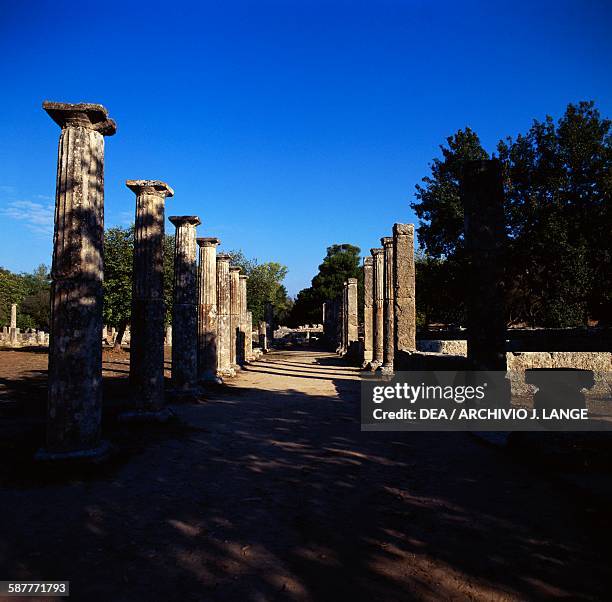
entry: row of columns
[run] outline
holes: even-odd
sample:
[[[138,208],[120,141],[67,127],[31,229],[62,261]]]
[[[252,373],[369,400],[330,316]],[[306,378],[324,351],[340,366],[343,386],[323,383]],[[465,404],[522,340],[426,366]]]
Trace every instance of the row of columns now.
[[[414,244],[414,225],[396,223],[393,227],[392,236],[381,238],[381,247],[371,249],[371,257],[364,258],[364,324],[363,367],[389,374],[393,372],[394,358],[397,351],[412,352],[416,350],[416,322]]]
[[[466,273],[467,339],[468,366],[476,370],[506,371],[504,292],[504,256],[506,241],[504,218],[504,195],[501,163],[497,160],[479,160],[464,163],[461,181],[461,198],[465,216],[464,230],[466,254],[468,261]],[[363,367],[389,374],[393,372],[395,355],[399,352],[416,352],[416,313],[414,243],[414,224],[395,223],[390,237],[381,238],[381,247],[371,249],[371,257],[364,258],[364,328],[362,350]],[[346,351],[347,340],[345,334],[354,311],[348,300],[345,287],[338,318],[343,326],[342,351]],[[328,315],[334,305],[326,304],[323,315]]]
[[[394,358],[397,351],[415,352],[416,348],[416,317],[414,239],[414,225],[396,223],[390,236],[381,238],[381,247],[371,249],[371,256],[364,258],[363,270],[364,278],[364,298],[363,337],[361,347],[362,368],[378,370],[385,374],[393,374]],[[337,336],[339,353],[344,355],[358,348],[357,278],[350,278],[344,284],[341,298],[323,305],[324,328],[329,339],[334,340],[334,324],[338,324],[340,331]]]
[[[62,129],[58,149],[54,243],[51,276],[51,332],[50,337],[47,431],[45,447],[38,453],[39,459],[99,458],[107,454],[108,446],[100,437],[102,405],[102,316],[104,176],[104,137],[116,133],[116,126],[103,105],[44,102],[42,107]],[[251,358],[251,316],[247,309],[247,278],[230,265],[230,256],[216,253],[218,238],[196,238],[196,227],[201,224],[198,216],[173,216],[168,219],[175,225],[172,369],[172,388],[178,393],[193,391],[200,382],[234,374],[240,364]],[[165,314],[163,262],[165,203],[175,193],[169,185],[157,180],[127,180],[126,185],[136,196],[133,266],[130,360],[130,380],[134,401],[133,407],[120,417],[124,420],[165,420],[170,413],[164,404],[164,328]]]

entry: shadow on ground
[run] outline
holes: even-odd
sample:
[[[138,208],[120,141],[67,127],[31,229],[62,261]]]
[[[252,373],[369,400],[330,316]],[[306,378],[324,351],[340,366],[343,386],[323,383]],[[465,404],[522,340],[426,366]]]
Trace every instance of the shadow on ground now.
[[[12,477],[0,491],[3,526],[0,536],[0,571],[7,579],[71,579],[72,600],[330,600],[551,599],[607,599],[610,591],[609,514],[557,489],[535,470],[516,463],[499,450],[485,447],[463,433],[361,433],[359,426],[359,374],[331,355],[297,351],[270,355],[249,368],[228,386],[209,390],[204,402],[176,407],[181,420],[166,430],[123,430],[109,420],[106,434],[124,451],[121,460],[94,475],[78,474],[62,481]],[[39,391],[45,376],[32,374],[23,390]]]

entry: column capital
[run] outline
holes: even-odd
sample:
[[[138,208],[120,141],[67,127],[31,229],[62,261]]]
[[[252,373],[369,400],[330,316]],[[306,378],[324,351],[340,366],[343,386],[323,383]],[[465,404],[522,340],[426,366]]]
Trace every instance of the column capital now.
[[[200,237],[196,239],[198,246],[203,247],[217,247],[221,243],[220,239],[213,237]]]
[[[381,239],[381,243],[383,246],[384,247],[391,247],[393,244],[393,237],[382,237]]]
[[[65,103],[48,101],[44,101],[42,107],[57,124],[63,128],[72,126],[77,127],[82,127],[99,132],[104,136],[111,136],[115,134],[117,129],[115,121],[108,117],[108,111],[102,104],[78,103]]]
[[[229,271],[232,272],[240,272],[241,268],[236,266],[231,266]]]
[[[165,197],[170,197],[174,196],[174,191],[167,183],[157,180],[126,180],[126,186],[137,195],[145,194],[162,196]]]
[[[239,277],[241,280],[248,280],[248,276],[244,275],[245,274],[240,274]]]
[[[384,249],[382,248],[372,248],[370,250],[372,257],[375,257],[384,253]]]
[[[352,285],[356,285],[358,282],[357,278],[349,278],[347,282],[348,287],[349,286]]]
[[[228,262],[231,260],[231,256],[229,254],[225,253],[218,253],[216,257],[217,262],[223,261],[227,261]]]
[[[169,216],[169,221],[177,228],[181,226],[188,225],[192,225],[196,226],[201,224],[200,218],[196,216]]]
[[[393,235],[407,235],[414,234],[414,225],[412,224],[395,223],[393,227]]]
[[[367,256],[363,258],[364,267],[365,266],[369,266],[373,264],[373,257],[371,256]]]

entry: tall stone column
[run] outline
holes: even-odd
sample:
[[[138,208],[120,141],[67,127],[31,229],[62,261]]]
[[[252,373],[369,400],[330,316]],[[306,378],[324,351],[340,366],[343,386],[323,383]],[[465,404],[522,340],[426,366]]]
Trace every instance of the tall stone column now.
[[[251,311],[246,311],[245,332],[245,357],[247,361],[251,361],[253,358],[252,333],[253,333],[253,316]]]
[[[219,238],[198,238],[197,242],[199,246],[199,306],[198,329],[198,375],[200,380],[207,381],[212,381],[216,380],[217,364],[217,272],[216,249],[220,242]]]
[[[464,207],[464,219],[465,245],[468,256],[468,277],[466,281],[467,319],[467,344],[468,358],[474,370],[485,370],[506,371],[505,341],[506,335],[504,282],[504,269],[506,238],[504,219],[504,196],[501,163],[497,160],[468,161],[464,166],[462,185],[462,199]]]
[[[168,219],[175,227],[174,272],[174,292],[172,316],[173,335],[172,356],[172,383],[174,388],[178,390],[192,390],[197,384],[197,327],[198,311],[197,302],[198,298],[197,283],[197,255],[196,228],[201,222],[197,216],[172,216]]]
[[[268,351],[267,340],[267,325],[265,321],[260,321],[258,330],[259,336],[259,346],[264,353]]]
[[[337,326],[337,337],[338,345],[337,352],[341,354],[344,353],[345,347],[345,324],[344,320],[345,310],[345,288],[343,284],[343,288],[341,294],[337,297],[335,302],[337,309],[337,316],[336,320]]]
[[[373,357],[373,302],[374,298],[373,293],[373,257],[365,257],[363,266],[364,274],[364,339],[362,363],[362,368],[370,367]]]
[[[373,352],[372,369],[374,370],[383,365],[384,355],[384,256],[384,248],[372,248],[371,252],[373,260]]]
[[[229,270],[230,294],[230,320],[231,340],[230,359],[232,367],[236,370],[240,368],[238,361],[239,357],[238,345],[241,339],[240,334],[240,284],[239,280],[240,272],[240,267],[231,266]]]
[[[400,351],[416,352],[416,308],[415,285],[414,236],[414,225],[395,223],[393,228],[394,296],[394,344],[395,352]]]
[[[221,377],[230,377],[235,375],[231,360],[231,346],[232,342],[230,318],[230,278],[229,274],[230,266],[230,256],[227,254],[218,254],[217,259],[217,370],[217,375]]]
[[[130,339],[130,381],[135,399],[135,411],[124,413],[121,419],[128,420],[163,420],[170,414],[164,407],[164,328],[165,314],[163,260],[163,248],[165,228],[165,199],[173,196],[174,192],[166,183],[155,180],[126,180],[126,186],[136,194],[136,208],[134,236],[132,299]]]
[[[104,213],[104,137],[115,134],[116,126],[103,105],[45,102],[42,107],[62,129],[59,141],[55,207],[54,247],[51,274],[51,303],[46,447],[37,454],[38,459],[47,460],[80,457],[101,458],[108,452],[108,444],[100,441],[102,398],[102,305]]]
[[[346,318],[347,332],[347,352],[357,351],[355,345],[358,341],[358,282],[356,278],[349,278],[347,282],[346,293],[346,302],[347,314]]]
[[[10,326],[9,335],[9,339],[11,344],[16,344],[18,339],[19,330],[17,328],[17,305],[12,303],[11,308]]]
[[[266,334],[266,341],[268,351],[274,342],[274,307],[271,301],[267,301],[265,307]]]
[[[380,369],[383,374],[392,374],[394,363],[394,301],[393,297],[394,293],[394,282],[393,269],[394,265],[393,254],[393,237],[384,237],[380,239],[384,250],[384,260],[383,279],[384,283],[383,320],[383,363]]]
[[[248,276],[240,274],[239,277],[239,327],[238,331],[240,336],[238,343],[238,350],[239,352],[238,363],[242,365],[247,359],[247,334],[248,336],[246,321],[247,323],[247,284]]]

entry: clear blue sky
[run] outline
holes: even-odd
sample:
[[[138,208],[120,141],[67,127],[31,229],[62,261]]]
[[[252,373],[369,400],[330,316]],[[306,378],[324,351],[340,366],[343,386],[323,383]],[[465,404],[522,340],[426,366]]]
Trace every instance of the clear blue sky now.
[[[476,130],[489,151],[499,138],[526,130],[534,117],[560,116],[567,103],[593,98],[604,115],[612,118],[612,3],[608,1],[479,3],[390,1],[164,2],[20,2],[0,0],[0,264],[12,270],[29,270],[41,262],[50,263],[58,128],[40,107],[43,100],[103,103],[117,122],[119,132],[106,143],[106,225],[129,225],[134,212],[134,195],[123,184],[129,177],[167,180],[177,194],[167,202],[167,214],[198,214],[201,218],[200,236],[219,236],[225,249],[239,249],[262,262],[276,259],[290,268],[286,284],[291,294],[308,285],[329,244],[347,242],[360,246],[365,254],[395,223],[415,220],[409,206],[414,190],[445,137],[467,125]]]

